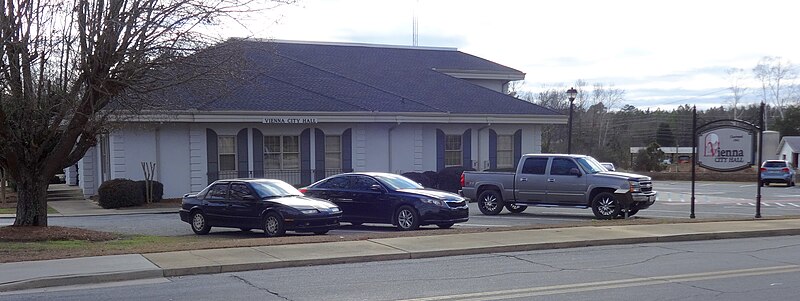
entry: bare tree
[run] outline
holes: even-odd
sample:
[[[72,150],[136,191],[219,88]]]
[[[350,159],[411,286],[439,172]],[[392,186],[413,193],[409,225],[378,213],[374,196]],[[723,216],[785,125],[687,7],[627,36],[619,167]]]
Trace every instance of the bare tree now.
[[[598,140],[597,145],[602,148],[607,144],[608,131],[610,127],[610,119],[608,115],[611,110],[625,99],[625,91],[620,89],[615,88],[611,84],[607,89],[602,83],[595,83],[591,95],[591,106],[597,109],[593,110],[589,110],[595,115],[589,117],[593,119],[593,127],[597,132]]]
[[[747,92],[748,88],[745,86],[748,77],[745,70],[740,68],[730,68],[726,70],[726,77],[730,85],[728,89],[732,92],[732,97],[730,100],[730,105],[732,109],[732,119],[738,119],[741,113],[739,106]]]
[[[157,107],[158,103],[148,103],[139,95],[204,76],[206,70],[187,61],[186,57],[216,42],[207,35],[213,26],[226,19],[291,1],[219,0],[3,0],[0,18],[0,113],[0,164],[17,184],[19,194],[14,225],[33,226],[47,226],[46,193],[49,180],[54,174],[80,160],[95,143],[98,135],[107,132],[116,112],[123,111],[130,115],[136,109]]]
[[[786,91],[794,86],[794,81],[797,77],[797,67],[793,65],[790,61],[784,60],[780,57],[763,57],[753,69],[753,73],[756,79],[761,82],[762,90],[762,96],[765,103],[772,103],[778,111],[781,118],[784,118],[784,110],[787,105],[794,101],[790,98],[793,94]]]

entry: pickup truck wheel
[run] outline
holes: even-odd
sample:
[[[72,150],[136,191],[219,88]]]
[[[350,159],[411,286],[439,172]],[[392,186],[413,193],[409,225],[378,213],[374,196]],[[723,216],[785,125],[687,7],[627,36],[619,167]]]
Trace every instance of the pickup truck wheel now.
[[[618,199],[612,193],[606,192],[602,192],[595,196],[592,202],[592,209],[595,216],[599,219],[611,219],[619,215],[621,211],[621,205]]]
[[[478,207],[481,212],[486,215],[496,215],[500,213],[503,208],[503,203],[502,196],[497,191],[493,190],[486,190],[479,195],[478,202]]]
[[[505,207],[507,210],[513,213],[520,213],[526,210],[527,208],[527,206],[518,205],[514,204],[506,204]]]

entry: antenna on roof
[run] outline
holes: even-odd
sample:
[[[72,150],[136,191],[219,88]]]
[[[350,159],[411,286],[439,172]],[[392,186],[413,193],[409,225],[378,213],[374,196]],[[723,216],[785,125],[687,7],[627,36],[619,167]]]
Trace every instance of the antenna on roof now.
[[[413,37],[412,46],[418,46],[418,23],[417,10],[419,2],[419,0],[416,0],[415,6],[414,7],[413,16],[412,35]]]

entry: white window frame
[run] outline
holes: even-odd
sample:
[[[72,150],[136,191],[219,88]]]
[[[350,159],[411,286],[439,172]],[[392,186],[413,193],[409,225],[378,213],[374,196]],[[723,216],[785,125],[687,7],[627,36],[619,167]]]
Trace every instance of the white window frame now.
[[[512,168],[515,166],[514,157],[514,135],[497,135],[496,153],[497,161],[497,168]],[[506,149],[501,148],[501,138],[509,140],[508,148]],[[509,161],[501,164],[501,154],[506,153],[508,154]]]
[[[342,145],[343,147],[342,140],[342,135],[326,135],[324,143],[325,143],[325,169],[343,169]],[[338,151],[331,151],[328,145],[328,139],[332,138],[337,140],[339,147]],[[330,155],[334,154],[338,157],[338,166],[333,166],[328,159]]]
[[[264,170],[290,170],[292,171],[301,170],[301,165],[302,159],[301,148],[302,150],[301,144],[302,142],[299,135],[264,135],[264,153],[261,155],[264,156],[263,161],[263,166]],[[297,152],[288,152],[285,150],[285,146],[284,142],[286,137],[291,137],[296,138],[297,142]],[[267,137],[278,137],[280,143],[278,151],[270,151],[266,144],[267,142]],[[297,154],[297,168],[286,168],[285,163],[285,158],[287,154]],[[280,165],[279,169],[269,168],[267,155],[278,155]]]
[[[217,147],[218,171],[221,172],[238,171],[237,144],[237,137],[233,135],[227,136],[229,135],[218,135]],[[234,159],[233,169],[227,170],[229,169],[223,170],[222,167],[222,161],[221,159],[223,155],[227,156],[232,155]],[[223,152],[221,148],[222,145],[221,140],[224,138],[231,138],[233,141],[233,152],[231,153],[227,152]]]
[[[444,153],[445,167],[463,166],[463,135],[445,135],[444,148]],[[448,141],[452,138],[457,138],[459,142],[457,149],[448,149],[449,144]],[[457,154],[458,164],[448,164],[448,154]]]

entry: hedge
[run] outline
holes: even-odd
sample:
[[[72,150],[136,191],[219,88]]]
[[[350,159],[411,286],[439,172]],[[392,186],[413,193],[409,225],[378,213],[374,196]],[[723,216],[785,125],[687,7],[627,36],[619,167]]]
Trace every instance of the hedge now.
[[[137,182],[129,179],[113,179],[108,181],[103,182],[98,189],[98,194],[99,198],[98,202],[101,207],[108,209],[124,207],[139,206],[145,203],[144,195],[140,186]]]

